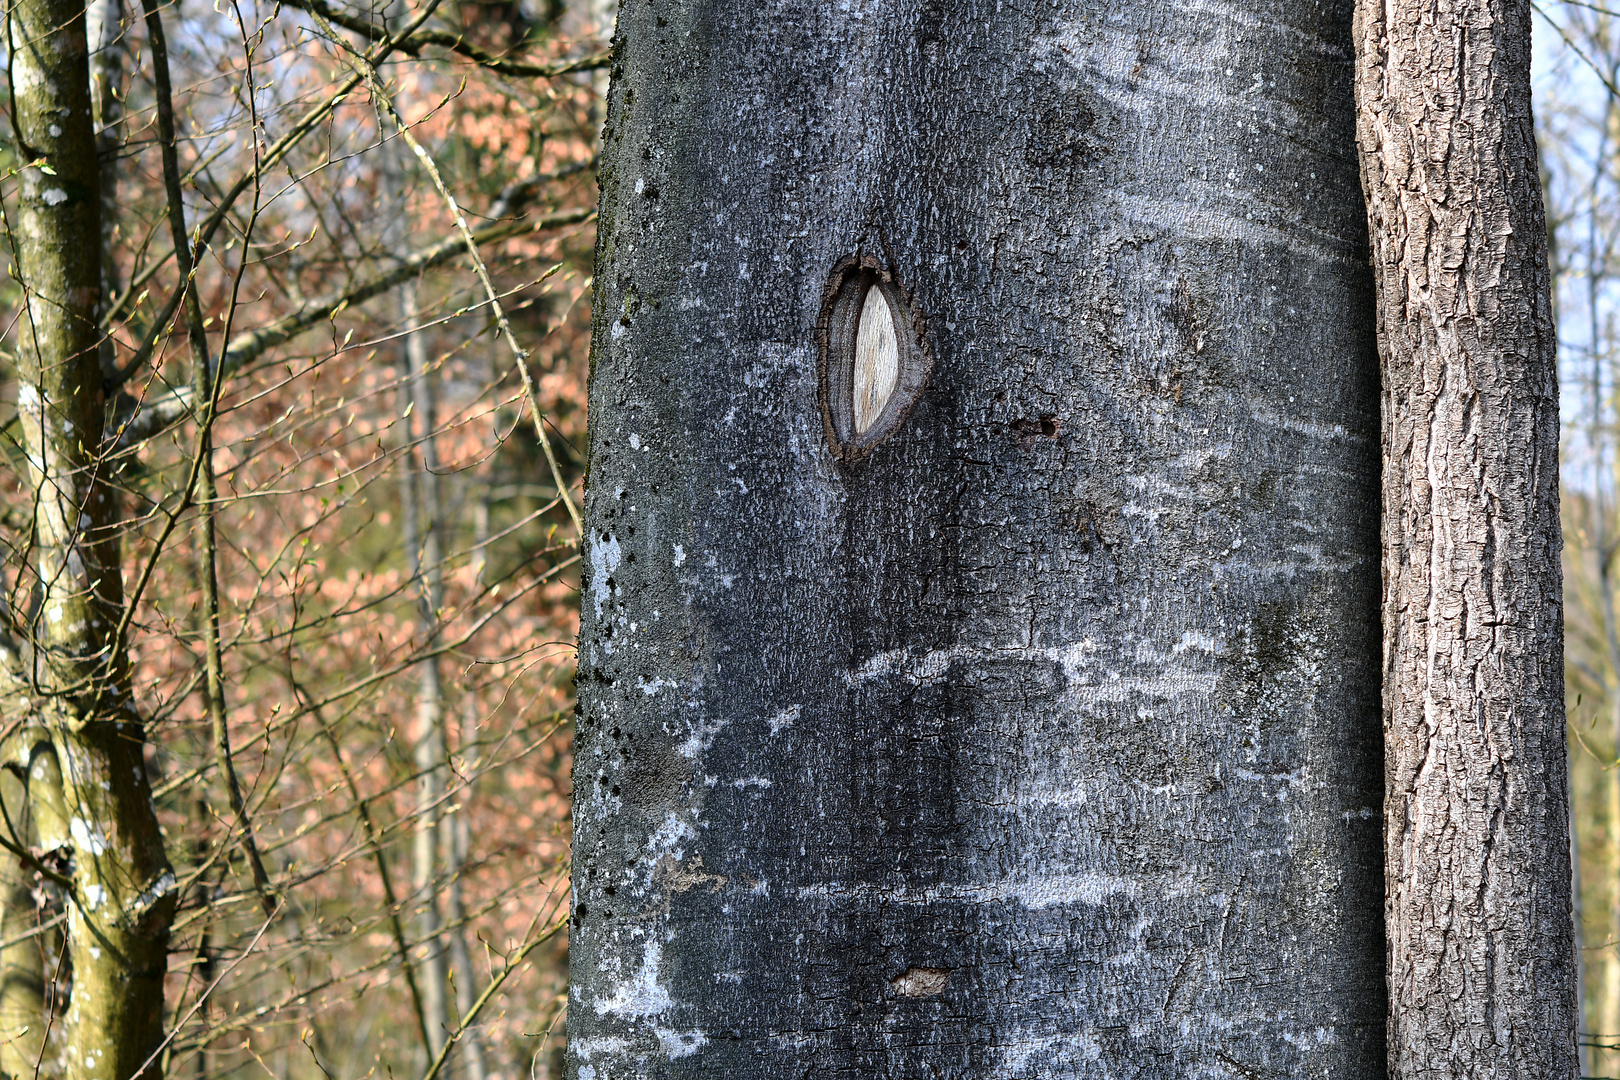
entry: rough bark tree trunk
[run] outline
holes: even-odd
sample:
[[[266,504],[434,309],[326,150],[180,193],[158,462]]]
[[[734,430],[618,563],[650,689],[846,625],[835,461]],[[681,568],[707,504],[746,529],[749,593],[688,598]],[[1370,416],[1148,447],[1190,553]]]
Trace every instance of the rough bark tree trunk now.
[[[1389,944],[1389,1070],[1395,1077],[1551,1078],[1577,1075],[1575,972],[1570,896],[1558,481],[1558,392],[1544,222],[1531,112],[1529,0],[1362,0],[1356,17],[1358,132],[1376,278],[1383,377],[1387,929]]]
[[[61,1069],[70,1080],[128,1080],[156,1048],[162,1033],[163,979],[176,884],[166,860],[145,767],[143,725],[128,688],[117,510],[102,458],[104,395],[99,364],[100,246],[99,168],[90,99],[84,4],[79,0],[26,0],[11,7],[7,26],[16,137],[23,168],[14,231],[17,278],[28,296],[19,336],[19,412],[33,488],[38,608],[20,670],[8,672],[33,725],[13,741],[18,761],[33,762],[42,745],[56,763],[64,834],[41,838],[40,847],[70,857],[65,881],[71,993],[61,1024],[65,1040]]]
[[[1385,1055],[1379,759],[1377,389],[1365,223],[1353,151],[1350,3],[1221,5],[1155,0],[1017,5],[961,0],[757,5],[728,0],[671,0],[622,8],[604,144],[576,752],[569,1056],[576,1080],[645,1076],[1132,1077],[1383,1077]],[[851,427],[851,386],[896,406]],[[865,333],[867,313],[895,320],[894,338]]]

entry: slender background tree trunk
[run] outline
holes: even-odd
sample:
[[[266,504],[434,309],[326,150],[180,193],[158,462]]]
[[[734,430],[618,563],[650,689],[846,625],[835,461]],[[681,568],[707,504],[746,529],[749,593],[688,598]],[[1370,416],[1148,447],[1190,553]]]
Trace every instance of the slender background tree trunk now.
[[[759,6],[723,0],[623,7],[604,142],[576,754],[569,1050],[578,1080],[639,1076],[1384,1077],[1379,747],[1377,386],[1364,217],[1353,154],[1350,4],[992,4],[961,0]],[[916,307],[897,315],[902,352],[924,316],[933,372],[901,427],[858,462],[834,458],[818,404],[817,322],[833,267],[857,256],[893,276]]]
[[[412,749],[418,799],[412,845],[412,884],[417,906],[416,933],[426,950],[420,965],[424,1019],[429,1041],[423,1051],[430,1062],[447,1038],[449,980],[440,903],[442,814],[445,789],[445,747],[438,659],[431,656],[417,664]],[[443,602],[441,528],[438,521],[434,445],[435,411],[433,389],[425,384],[426,343],[418,327],[414,281],[400,289],[404,320],[408,330],[402,345],[407,374],[401,398],[408,402],[403,429],[407,444],[406,465],[400,473],[403,536],[406,567],[416,601],[417,628],[424,641],[431,642],[437,635],[437,613]]]
[[[1363,2],[1356,15],[1358,131],[1376,271],[1383,377],[1387,921],[1389,938],[1390,1074],[1397,1077],[1552,1078],[1577,1075],[1575,976],[1569,869],[1558,479],[1558,390],[1541,191],[1530,105],[1530,4],[1524,0]]]

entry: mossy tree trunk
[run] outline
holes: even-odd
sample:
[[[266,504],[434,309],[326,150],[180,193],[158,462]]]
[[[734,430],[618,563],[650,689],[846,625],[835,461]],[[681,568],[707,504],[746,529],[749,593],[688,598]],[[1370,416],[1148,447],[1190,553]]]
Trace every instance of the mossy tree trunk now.
[[[61,1060],[40,1063],[74,1080],[129,1080],[161,1042],[163,988],[168,932],[176,899],[174,878],[166,860],[145,766],[143,725],[128,687],[119,545],[120,516],[102,455],[104,406],[97,323],[102,288],[100,174],[90,92],[84,6],[73,0],[26,0],[13,6],[8,27],[18,153],[26,165],[14,218],[15,272],[26,293],[26,314],[17,329],[19,410],[34,491],[35,607],[25,618],[8,672],[21,730],[11,739],[8,765],[26,774],[30,815],[7,806],[13,824],[32,816],[36,834],[30,843],[51,857],[33,869],[56,875],[65,897],[70,993],[62,1015],[37,1020],[61,1030]]]

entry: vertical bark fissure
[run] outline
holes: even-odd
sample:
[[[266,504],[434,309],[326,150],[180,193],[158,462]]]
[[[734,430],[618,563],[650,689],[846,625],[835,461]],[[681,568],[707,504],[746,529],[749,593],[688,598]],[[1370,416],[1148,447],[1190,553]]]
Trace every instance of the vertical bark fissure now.
[[[44,1065],[46,1024],[47,964],[43,942],[39,937],[18,941],[0,950],[0,1075],[17,1080],[31,1076]],[[8,939],[36,928],[40,919],[39,888],[33,868],[11,849],[0,853],[0,935]],[[16,756],[24,759],[0,769],[0,806],[9,844],[26,851],[38,843],[30,811],[28,750]]]
[[[1399,1077],[1547,1078],[1576,1076],[1578,1010],[1571,910],[1564,704],[1558,473],[1558,395],[1545,228],[1530,108],[1530,4],[1525,0],[1363,0],[1356,11],[1358,139],[1377,285],[1377,316],[1383,373],[1387,928],[1390,1074]]]

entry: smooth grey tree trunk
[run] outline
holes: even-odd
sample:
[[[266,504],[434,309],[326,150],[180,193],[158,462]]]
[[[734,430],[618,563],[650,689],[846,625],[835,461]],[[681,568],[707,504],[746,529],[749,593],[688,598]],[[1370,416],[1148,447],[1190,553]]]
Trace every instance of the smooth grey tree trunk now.
[[[1376,273],[1383,377],[1387,912],[1390,964],[1390,1074],[1395,1077],[1548,1080],[1577,1076],[1577,1015],[1567,802],[1558,469],[1558,391],[1544,218],[1531,112],[1529,0],[1363,0],[1356,18],[1358,128]]]
[[[1378,388],[1365,219],[1355,160],[1350,4],[949,0],[826,3],[663,0],[621,8],[603,157],[575,776],[569,1075],[576,1080],[664,1077],[1383,1078],[1385,1063],[1378,556]],[[854,258],[891,297],[905,380],[933,365],[903,421],[877,444],[848,429],[845,306],[824,310],[831,274]],[[819,397],[820,341],[831,343],[826,416]]]

